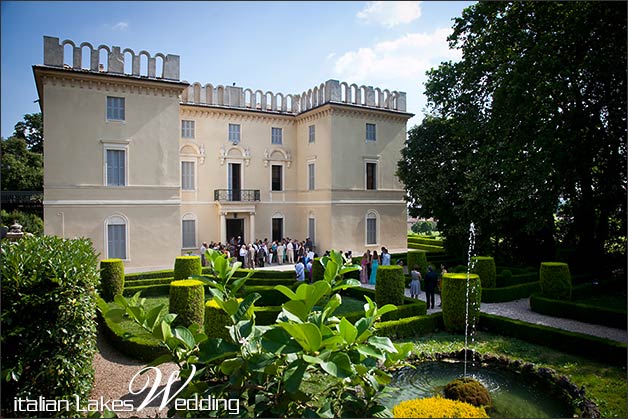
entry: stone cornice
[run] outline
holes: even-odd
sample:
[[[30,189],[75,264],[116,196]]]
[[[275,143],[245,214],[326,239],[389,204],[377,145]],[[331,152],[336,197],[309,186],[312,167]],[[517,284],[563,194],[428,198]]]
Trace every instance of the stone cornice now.
[[[196,117],[209,116],[220,119],[244,121],[259,121],[263,120],[280,121],[285,124],[295,124],[294,114],[282,114],[253,110],[249,110],[242,108],[232,108],[217,106],[180,103],[180,116]]]

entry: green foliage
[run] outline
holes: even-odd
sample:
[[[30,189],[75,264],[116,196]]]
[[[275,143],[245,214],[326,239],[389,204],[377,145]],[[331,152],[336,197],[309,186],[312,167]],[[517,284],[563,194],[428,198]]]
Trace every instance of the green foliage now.
[[[2,165],[0,169],[1,177],[1,186],[2,190],[22,191],[43,191],[43,155],[29,150],[26,141],[15,137],[4,140],[0,140],[0,144],[2,157]]]
[[[541,265],[539,274],[541,290],[544,295],[549,298],[568,300],[571,298],[571,290],[572,286],[571,281],[571,275],[569,270],[569,266],[565,263],[557,262],[542,262]]]
[[[452,273],[443,274],[442,287],[442,309],[444,325],[448,331],[461,332],[465,332],[465,322],[467,318],[466,312],[467,284],[468,281],[468,296],[469,300],[468,309],[468,324],[470,329],[479,319],[482,290],[478,274]]]
[[[489,303],[507,302],[529,297],[531,295],[536,292],[540,292],[540,284],[538,280],[533,282],[525,283],[505,287],[495,288],[486,288],[482,289],[482,302]]]
[[[324,276],[324,273],[325,269],[321,262],[321,258],[314,258],[312,264],[312,282],[323,280]]]
[[[173,281],[168,281],[168,283],[162,284],[156,284],[142,285],[136,286],[131,283],[127,283],[123,291],[122,295],[127,296],[131,296],[139,292],[145,297],[152,296],[156,296],[169,295],[170,289],[170,283]]]
[[[174,273],[174,280],[178,280],[187,279],[191,277],[201,275],[202,268],[201,263],[200,256],[180,256],[175,258]]]
[[[443,247],[444,245],[444,240],[435,238],[420,236],[408,236],[408,240],[407,238],[408,243],[421,244]]]
[[[42,154],[43,152],[43,142],[44,138],[43,125],[43,116],[41,112],[37,113],[31,114],[25,114],[22,121],[18,122],[14,127],[14,137],[24,140],[31,152]]]
[[[2,398],[3,416],[22,417],[26,412],[10,412],[14,397],[43,396],[47,399],[61,399],[74,400],[75,393],[82,400],[88,400],[93,381],[92,359],[96,349],[96,296],[95,289],[98,283],[97,259],[90,241],[86,239],[67,240],[56,237],[28,237],[15,242],[1,241],[0,246],[1,261],[0,272],[2,284],[1,304],[2,342]],[[54,412],[27,412],[31,416],[47,417]],[[55,413],[64,416],[76,416],[77,411]]]
[[[171,282],[170,287],[169,309],[171,313],[178,314],[173,325],[179,325],[188,326],[192,324],[203,325],[204,313],[205,295],[203,282],[192,279],[187,280],[180,280]]]
[[[124,282],[125,278],[124,273],[124,265],[122,259],[108,259],[100,261],[101,296],[106,301],[112,301],[115,295],[122,295],[124,287]]]
[[[442,246],[434,245],[423,244],[421,243],[409,242],[408,245],[408,249],[423,250],[432,253],[440,253],[445,252],[445,250]]]
[[[384,321],[376,325],[376,334],[380,336],[386,336],[392,338],[404,338],[422,336],[429,334],[443,327],[442,313],[438,312],[428,315],[422,315],[418,316],[401,318],[397,320]]]
[[[228,314],[222,310],[218,303],[212,299],[205,302],[204,329],[204,333],[210,338],[219,338],[225,340],[229,339],[229,332],[227,327],[231,326],[231,320]],[[238,300],[242,302],[242,299]]]
[[[42,236],[44,231],[44,224],[42,218],[35,214],[27,213],[16,210],[11,211],[10,213],[2,209],[0,212],[1,222],[2,226],[10,227],[16,220],[23,227],[21,231],[30,233],[36,236]]]
[[[403,304],[405,295],[405,280],[403,274],[403,270],[401,266],[396,266],[393,265],[389,266],[378,266],[375,290],[375,300],[378,305],[383,305],[388,304],[399,305]]]
[[[418,221],[412,225],[411,230],[413,232],[417,234],[425,234],[429,235],[433,233],[436,229],[438,224],[434,221]]]
[[[440,396],[436,396],[419,399],[406,400],[393,407],[393,413],[395,418],[423,418],[427,417],[450,418],[487,418],[489,417],[483,407],[476,407],[468,403],[460,401],[447,399]]]
[[[483,256],[473,256],[472,259],[472,272],[479,275],[482,287],[485,288],[492,288],[496,287],[496,266],[493,257]]]
[[[586,304],[548,298],[534,293],[530,298],[530,307],[532,311],[551,316],[573,319],[586,323],[598,324],[610,327],[626,329],[627,325],[626,309],[621,310],[595,306],[596,305]]]
[[[460,401],[471,404],[475,406],[479,406],[490,407],[492,403],[490,395],[486,387],[478,381],[469,377],[462,378],[458,378],[446,384],[444,388],[444,394],[447,399]]]
[[[426,273],[428,264],[426,256],[426,252],[421,250],[410,250],[409,248],[407,259],[408,267],[408,271],[411,271],[415,265],[419,265],[419,271],[423,277]]]

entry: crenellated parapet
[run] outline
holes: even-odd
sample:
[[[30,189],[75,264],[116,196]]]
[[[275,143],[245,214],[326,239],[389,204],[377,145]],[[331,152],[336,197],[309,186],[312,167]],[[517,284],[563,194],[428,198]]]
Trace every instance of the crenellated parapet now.
[[[55,67],[68,68],[76,70],[87,70],[95,72],[122,75],[129,75],[139,77],[158,78],[178,81],[180,77],[180,56],[169,54],[165,55],[159,52],[153,55],[144,50],[138,53],[128,48],[122,50],[117,46],[110,47],[105,45],[94,46],[88,42],[84,42],[79,45],[68,39],[61,41],[56,37],[44,36],[44,65]],[[143,70],[142,62],[144,58],[145,65]]]
[[[342,103],[360,107],[406,112],[406,92],[383,90],[377,87],[352,84],[335,80],[329,80],[299,94],[285,94],[240,87],[207,84],[193,83],[184,91],[181,97],[181,103],[187,104],[215,106],[272,112],[298,114],[305,112],[327,103]]]

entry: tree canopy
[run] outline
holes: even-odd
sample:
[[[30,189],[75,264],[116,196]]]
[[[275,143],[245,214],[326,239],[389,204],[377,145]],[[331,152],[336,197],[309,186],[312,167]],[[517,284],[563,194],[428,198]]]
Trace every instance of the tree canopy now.
[[[429,72],[426,87],[429,114],[420,125],[411,129],[397,173],[406,186],[414,215],[437,218],[451,250],[461,252],[466,245],[469,223],[474,221],[478,232],[477,242],[480,252],[521,256],[528,261],[554,257],[555,241],[576,245],[587,263],[600,256],[610,234],[625,234],[626,194],[626,83],[627,56],[626,3],[600,2],[480,2],[468,8],[456,19],[449,39],[450,47],[462,49],[462,61],[444,63]],[[622,222],[622,228],[609,229],[609,220]]]
[[[18,122],[15,126],[15,132],[10,138],[0,141],[2,159],[1,170],[1,189],[17,191],[30,190],[43,190],[43,129],[41,113],[25,115],[23,121]]]

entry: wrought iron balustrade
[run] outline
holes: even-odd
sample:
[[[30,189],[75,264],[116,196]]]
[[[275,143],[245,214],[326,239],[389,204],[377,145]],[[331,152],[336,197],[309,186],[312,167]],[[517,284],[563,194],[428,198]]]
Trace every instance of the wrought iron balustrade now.
[[[1,200],[2,204],[17,205],[42,205],[43,197],[43,191],[1,191]]]
[[[260,190],[242,189],[215,189],[214,192],[214,201],[243,202],[249,202],[260,201]]]

